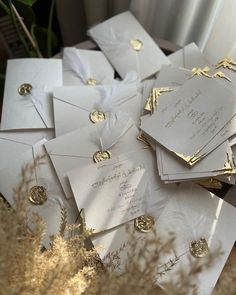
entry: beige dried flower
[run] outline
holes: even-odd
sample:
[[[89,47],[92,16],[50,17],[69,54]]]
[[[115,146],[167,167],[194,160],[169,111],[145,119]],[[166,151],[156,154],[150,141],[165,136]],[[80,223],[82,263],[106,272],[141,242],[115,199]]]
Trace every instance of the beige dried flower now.
[[[184,270],[180,271],[176,280],[165,283],[165,292],[154,284],[154,276],[163,274],[163,269],[159,274],[157,268],[162,256],[172,251],[174,243],[174,236],[167,241],[163,241],[156,233],[151,240],[143,241],[142,247],[136,247],[137,241],[134,235],[130,232],[128,261],[123,274],[118,274],[113,270],[118,267],[121,252],[126,250],[125,244],[118,252],[111,254],[107,259],[106,267],[102,264],[95,250],[89,246],[89,237],[92,232],[88,231],[78,234],[79,225],[67,225],[67,212],[62,208],[62,218],[60,230],[57,236],[52,237],[51,246],[48,250],[42,248],[42,238],[45,231],[45,225],[37,215],[33,215],[33,230],[28,227],[27,222],[29,214],[27,207],[27,194],[30,183],[30,177],[35,165],[39,165],[44,159],[38,157],[35,162],[22,168],[22,181],[14,191],[15,205],[12,209],[0,198],[0,294],[9,295],[78,295],[82,294],[91,295],[101,294],[108,295],[128,295],[137,294],[141,295],[160,294],[197,294],[197,287],[194,282],[194,278],[206,267],[211,266],[217,253],[209,255],[207,262],[203,265],[200,260],[195,262],[190,261],[189,271]],[[234,270],[221,285],[220,291],[216,291],[216,295],[235,294],[236,287],[232,283],[236,276]],[[164,271],[168,272],[178,261],[177,257],[167,265]],[[67,239],[63,238],[68,231],[71,233]],[[230,284],[232,288],[229,290]]]

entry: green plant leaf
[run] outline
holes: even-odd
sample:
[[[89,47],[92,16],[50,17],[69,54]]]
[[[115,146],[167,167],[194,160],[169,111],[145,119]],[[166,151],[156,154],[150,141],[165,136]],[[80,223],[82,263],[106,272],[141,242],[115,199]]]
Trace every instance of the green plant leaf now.
[[[28,6],[32,6],[37,0],[15,0],[22,3]]]
[[[1,17],[7,14],[8,15],[10,15],[10,10],[6,2],[2,0],[0,0],[0,17]]]
[[[34,37],[37,41],[39,47],[43,55],[43,56],[47,56],[47,28],[42,27],[34,24],[31,29],[31,32]],[[52,49],[54,49],[57,47],[58,43],[58,39],[54,32],[50,32],[50,38],[52,42]]]
[[[1,60],[0,65],[0,112],[1,114],[1,110],[3,98],[4,89],[5,79],[6,65],[6,61],[2,62]]]
[[[36,17],[32,7],[26,5],[19,2],[15,0],[14,3],[15,6],[19,14],[22,18],[23,20],[25,25],[29,28],[30,28],[32,24],[36,22]]]

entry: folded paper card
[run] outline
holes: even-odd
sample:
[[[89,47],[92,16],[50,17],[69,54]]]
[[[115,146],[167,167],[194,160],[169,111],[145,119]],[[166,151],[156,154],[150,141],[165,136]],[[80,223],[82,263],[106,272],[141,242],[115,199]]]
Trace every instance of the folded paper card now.
[[[80,168],[72,171],[67,174],[73,191],[78,208],[83,208],[84,211],[86,227],[91,228],[98,232],[117,226],[146,213],[150,190],[148,172],[145,168],[145,164],[141,162],[143,157],[145,163],[145,160],[147,151],[144,150],[128,156],[122,155],[105,162],[101,162]]]
[[[153,231],[150,229],[154,228],[157,235],[159,237],[168,239],[171,232],[175,237],[174,251],[169,254],[162,255],[161,259],[163,264],[157,265],[156,272],[157,270],[156,280],[157,284],[162,285],[165,280],[177,280],[177,275],[181,269],[188,269],[191,261],[193,262],[198,259],[204,259],[210,251],[213,254],[220,245],[223,254],[216,258],[215,263],[195,276],[198,284],[200,295],[211,294],[235,241],[236,236],[234,229],[234,225],[236,221],[235,208],[228,204],[211,193],[197,186],[190,184],[185,185],[181,184],[172,197],[160,215],[154,210],[150,213],[149,222],[150,227],[148,231],[140,231],[140,227],[137,227],[137,220],[135,220],[102,234],[92,237],[92,241],[104,263],[109,263],[114,254],[118,255],[119,262],[116,268],[118,272],[124,271],[129,255],[132,255],[129,242],[129,233],[133,231],[136,242],[135,247],[142,247],[142,240],[153,240]],[[175,261],[169,269],[169,271],[164,271],[171,265],[170,261]],[[226,226],[228,230],[225,231]]]
[[[59,233],[61,222],[61,216],[62,208],[65,208],[67,212],[67,222],[72,223],[76,222],[78,215],[78,211],[75,203],[73,199],[68,202],[65,198],[62,190],[49,159],[46,157],[43,145],[46,140],[41,140],[26,151],[14,160],[9,162],[8,165],[0,170],[0,191],[9,204],[14,207],[13,189],[17,187],[22,180],[22,168],[26,165],[33,165],[38,157],[41,157],[41,164],[34,166],[30,170],[26,170],[23,188],[27,187],[26,182],[30,180],[29,184],[28,193],[24,196],[20,196],[26,198],[27,202],[27,207],[30,213],[29,218],[29,227],[33,226],[33,223],[31,214],[36,213],[41,217],[46,224],[46,232],[43,241],[44,246],[48,247],[50,243],[50,236]],[[27,177],[27,172],[28,174],[28,180]]]
[[[114,71],[112,67],[102,52],[93,50],[87,50],[77,49],[73,47],[66,47],[63,51],[63,86],[84,85],[88,85],[95,86],[93,85],[112,83],[114,79]]]
[[[230,120],[234,116],[236,108],[234,96],[231,90],[219,84],[215,80],[197,76],[190,79],[176,91],[168,93],[168,99],[159,99],[159,104],[155,113],[147,119],[141,121],[141,129],[170,151],[190,165],[193,165],[204,157],[207,153],[202,153],[203,148],[215,137]],[[219,140],[218,145],[224,142]],[[209,148],[208,153],[213,149]]]
[[[115,68],[122,78],[124,78],[127,72],[134,69],[138,74],[141,80],[142,80],[158,72],[163,64],[168,64],[170,63],[168,59],[132,14],[128,11],[127,11],[109,19],[104,22],[93,27],[87,33],[94,39]]]
[[[53,101],[54,109],[55,127],[57,137],[58,136],[82,127],[103,121],[108,118],[113,113],[120,111],[127,112],[138,126],[140,124],[141,102],[140,104],[141,98],[137,88],[137,82],[135,73],[130,72],[130,73],[125,80],[116,83],[112,85],[105,85],[93,87],[82,86],[62,87],[56,88],[54,91],[54,97]]]
[[[122,154],[127,154],[131,156],[132,154],[143,150],[147,151],[145,158],[140,160],[141,163],[145,162],[145,166],[149,174],[149,178],[151,190],[150,195],[150,203],[159,203],[160,206],[164,206],[169,194],[176,186],[168,186],[163,188],[164,185],[158,176],[157,171],[157,167],[153,152],[150,149],[148,145],[137,139],[139,132],[133,121],[127,115],[119,112],[100,124],[93,124],[58,137],[45,143],[46,149],[51,159],[61,184],[68,199],[73,197],[70,185],[68,179],[68,172],[99,161],[104,160],[112,159]]]
[[[62,62],[58,59],[39,59],[29,58],[27,59],[17,59],[9,60],[7,66],[6,78],[3,103],[1,123],[1,129],[4,130],[19,129],[52,128],[54,127],[52,97],[52,93],[53,87],[62,86]]]
[[[26,131],[18,131],[4,132],[0,132],[0,169],[8,165],[9,162],[14,158],[19,156],[24,152],[28,150],[36,143],[44,138],[48,140],[54,138],[54,133],[52,130],[48,129],[42,129],[44,130]]]

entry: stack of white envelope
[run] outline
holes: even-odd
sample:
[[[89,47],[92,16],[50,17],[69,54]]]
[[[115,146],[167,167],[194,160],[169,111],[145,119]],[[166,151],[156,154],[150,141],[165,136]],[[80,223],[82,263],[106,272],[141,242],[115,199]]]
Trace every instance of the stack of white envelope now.
[[[204,238],[208,251],[214,251],[215,245],[221,242],[225,254],[219,259],[216,269],[211,269],[199,278],[203,295],[214,287],[235,240],[233,229],[235,218],[235,209],[204,189],[190,184],[178,186],[174,183],[211,177],[219,177],[225,181],[234,181],[227,176],[234,171],[233,150],[235,127],[234,84],[206,77],[192,76],[191,68],[210,66],[194,43],[167,58],[131,13],[127,11],[91,28],[88,33],[97,43],[101,51],[64,48],[61,59],[21,59],[8,61],[0,133],[0,193],[14,207],[13,190],[21,179],[21,167],[29,162],[36,163],[41,156],[44,164],[33,167],[32,181],[27,195],[30,212],[37,212],[46,222],[47,229],[43,243],[47,247],[50,243],[50,236],[59,231],[62,208],[66,208],[69,224],[82,220],[87,227],[94,229],[93,244],[102,246],[98,252],[102,260],[110,253],[119,249],[127,242],[126,225],[133,228],[139,241],[141,237],[149,239],[153,227],[161,234],[168,232],[173,220],[179,227],[174,226],[178,239],[175,252],[182,256],[180,264],[186,266],[190,243]],[[228,219],[232,226],[227,233],[223,230]],[[186,159],[197,163],[191,167],[183,164]],[[122,255],[122,264],[126,264],[127,248]],[[199,231],[195,232],[195,223],[199,218]],[[171,257],[163,257],[163,264],[167,263]],[[115,71],[120,75],[121,79],[115,78]],[[230,80],[236,79],[230,71]],[[176,215],[170,220],[174,209]]]

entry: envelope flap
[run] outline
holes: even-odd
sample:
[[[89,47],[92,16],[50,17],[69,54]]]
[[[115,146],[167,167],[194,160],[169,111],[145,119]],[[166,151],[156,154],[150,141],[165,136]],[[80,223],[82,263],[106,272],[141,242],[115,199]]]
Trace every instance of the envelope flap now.
[[[13,144],[19,144],[23,145],[28,146],[30,147],[32,144],[28,142],[27,138],[28,137],[24,138],[24,134],[19,133],[15,132],[11,133],[7,132],[1,132],[0,135],[0,142],[5,142],[7,141],[12,143]]]
[[[31,218],[33,213],[37,213],[43,220],[46,223],[45,234],[43,238],[43,242],[44,246],[49,246],[50,242],[50,235],[57,234],[61,223],[61,208],[64,207],[64,195],[60,189],[60,185],[54,171],[49,167],[52,165],[47,162],[39,168],[44,170],[44,175],[39,175],[37,167],[32,172],[31,176],[29,172],[29,179],[31,179],[29,190],[34,186],[40,185],[46,188],[47,194],[47,200],[42,204],[38,205],[31,203],[27,195],[26,204],[28,211],[29,209],[28,224],[30,228],[33,224]],[[43,144],[46,140],[42,140],[35,145],[33,149],[30,148],[14,160],[9,162],[8,166],[0,170],[0,191],[7,201],[14,207],[15,203],[13,196],[13,188],[17,187],[22,179],[21,172],[24,165],[34,163],[34,157],[43,152]],[[75,215],[72,209],[67,206],[68,210],[68,217],[71,221],[71,217]],[[53,191],[51,183],[53,183],[54,189]],[[42,179],[46,180],[43,183]]]
[[[86,111],[90,112],[96,109],[96,105],[101,103],[102,99],[101,95],[96,86],[92,87],[84,86],[68,86],[66,87],[58,87],[54,89],[54,99],[56,99],[61,100],[61,101]]]
[[[62,85],[62,61],[59,59],[44,59],[28,58],[26,59],[14,59],[8,60],[7,67],[7,76],[13,74],[14,72],[14,79],[9,78],[7,77],[6,82],[6,87],[12,87],[10,88],[16,87],[16,94],[18,94],[17,90],[20,85],[24,83],[29,83],[33,86],[42,85],[46,86],[53,88],[54,86],[58,86]]]
[[[134,141],[139,143],[136,137],[138,132],[137,128],[132,120],[130,119],[125,122],[119,119],[120,114],[113,116],[118,116],[119,124],[114,123],[108,124],[110,123],[106,121],[111,121],[114,119],[110,117],[109,120],[81,128],[61,136],[57,137],[57,138],[47,142],[45,144],[47,151],[50,155],[59,156],[84,157],[91,158],[96,151],[99,151],[114,148],[114,145],[118,147],[122,145],[126,145],[126,150],[130,151],[131,146],[127,145],[127,139],[130,143],[130,138],[132,139],[135,132]],[[132,135],[131,137],[128,130],[133,129]],[[120,117],[124,118],[123,113]]]
[[[37,142],[44,138],[46,138],[50,139],[55,137],[54,134],[53,130],[49,129],[51,130],[26,130],[20,131],[0,132],[0,138],[2,138],[8,140],[13,140],[23,144],[32,145]]]
[[[221,230],[222,228],[222,224],[227,222],[227,211],[230,219],[236,221],[235,213],[235,209],[211,193],[194,185],[181,185],[181,187],[170,201],[160,216],[158,223],[160,232],[173,232],[173,227],[177,238],[176,241],[178,249],[183,249],[183,245],[189,247],[189,243],[194,240],[197,240],[204,237],[210,244],[213,239],[221,239],[223,233],[218,231],[218,224],[221,224]],[[168,223],[165,221],[168,220]]]
[[[113,85],[93,86],[94,87],[83,86],[59,87],[54,89],[54,98],[81,109],[90,112],[94,110],[99,110],[105,112],[111,111],[113,109],[121,105],[127,101],[131,99],[138,94],[137,90],[137,86],[130,84],[122,84],[122,82]]]
[[[45,128],[53,128],[52,107],[52,100],[51,93],[53,86],[62,86],[62,67],[61,60],[49,59],[32,59],[22,59],[10,60],[8,61],[4,94],[1,128],[2,130],[7,129],[20,129]],[[26,83],[31,85],[30,93],[24,95],[20,94],[19,87]]]
[[[73,47],[65,47],[63,53],[63,63],[64,81],[67,80],[67,74],[73,75],[82,80],[85,85],[90,77],[91,78],[96,79],[97,83],[101,83],[104,79],[106,77],[114,78],[114,70],[101,51],[77,49]],[[101,72],[101,68],[103,69]]]
[[[126,73],[130,70],[135,70],[138,74],[141,80],[150,76],[158,71],[162,64],[168,64],[170,63],[168,59],[152,39],[133,15],[128,10],[126,12],[119,14],[92,28],[88,32],[91,36],[98,44],[120,75],[120,76],[124,78]],[[141,50],[136,48],[135,47],[134,43],[139,43],[138,48],[142,48]],[[129,30],[125,30],[128,26]]]
[[[96,151],[100,150],[99,142],[95,142],[93,137],[96,126],[92,125],[90,126],[79,129],[58,137],[52,140],[45,143],[46,150],[50,156],[63,157],[81,157],[90,158]]]
[[[115,55],[117,54],[121,54],[128,49],[130,53],[135,56],[136,54],[135,49],[134,51],[130,42],[133,39],[137,39],[144,42],[144,47],[148,47],[150,44],[161,52],[161,51],[155,43],[146,32],[141,25],[130,11],[126,11],[111,18],[96,26],[91,28],[87,33],[92,36],[105,51],[105,52],[109,51],[109,54]],[[129,28],[129,30],[123,30],[124,27]],[[142,50],[138,53],[142,54]]]

